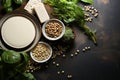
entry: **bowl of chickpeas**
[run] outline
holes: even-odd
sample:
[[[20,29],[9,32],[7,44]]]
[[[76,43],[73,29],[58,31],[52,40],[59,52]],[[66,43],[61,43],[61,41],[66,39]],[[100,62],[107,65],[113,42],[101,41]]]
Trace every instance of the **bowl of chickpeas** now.
[[[47,39],[53,41],[58,40],[63,37],[63,36],[65,32],[65,26],[63,22],[61,20],[57,19],[51,19],[47,21],[43,24],[42,29],[43,36]]]
[[[52,56],[52,48],[48,43],[41,41],[35,46],[37,47],[35,47],[31,50],[30,55],[33,60],[38,63],[43,63],[49,60]]]

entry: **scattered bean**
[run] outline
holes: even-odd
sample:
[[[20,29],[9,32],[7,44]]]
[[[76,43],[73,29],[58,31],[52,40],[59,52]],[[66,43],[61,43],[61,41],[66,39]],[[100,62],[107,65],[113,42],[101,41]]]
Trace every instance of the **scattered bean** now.
[[[68,79],[72,78],[72,75],[67,75],[67,77]]]
[[[55,62],[54,60],[53,64],[57,63]]]
[[[81,50],[84,52],[87,50],[83,49]]]
[[[76,53],[75,51],[75,55],[78,55],[77,51]]]
[[[60,74],[60,71],[58,71],[57,74]]]
[[[61,73],[63,74],[65,71],[62,70]]]
[[[89,47],[85,47],[86,51],[88,48]]]
[[[79,51],[81,50],[77,50],[77,53],[81,52]]]
[[[88,46],[88,49],[90,49],[90,46]]]
[[[75,55],[71,54],[71,58],[72,57]]]
[[[57,63],[56,66],[59,67],[59,63]]]
[[[65,54],[62,55],[64,59],[66,56]]]

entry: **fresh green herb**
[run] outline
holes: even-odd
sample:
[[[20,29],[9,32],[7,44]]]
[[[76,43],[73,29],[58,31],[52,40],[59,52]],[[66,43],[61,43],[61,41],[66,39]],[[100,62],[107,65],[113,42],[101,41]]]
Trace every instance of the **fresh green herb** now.
[[[54,13],[54,15],[59,17],[59,19],[64,21],[66,23],[70,23],[76,21],[80,20],[79,21],[79,22],[83,22],[81,21],[84,20],[84,13],[82,9],[77,5],[73,2],[71,1],[63,0],[57,1],[59,0],[46,0],[45,2],[51,5],[52,7],[53,5],[55,15]]]
[[[15,0],[13,1],[17,4],[22,4],[23,2],[23,0]]]
[[[92,4],[93,4],[93,0],[79,0],[85,3]]]
[[[11,12],[15,9],[19,7],[20,7],[23,2],[23,0],[2,0],[2,5],[5,12]]]
[[[77,2],[77,0],[58,0],[60,1],[56,0],[45,0],[44,2],[52,6],[54,10],[53,15],[57,17],[61,20],[68,25],[70,25],[72,23],[76,23],[76,25],[78,25],[81,29],[82,27],[83,32],[84,31],[86,35],[88,35],[91,40],[96,44],[97,42],[96,41],[96,37],[94,31],[93,31],[87,26],[86,28],[85,21],[85,16],[84,12],[81,7],[76,4]],[[88,2],[91,1],[92,3],[92,0],[87,0]]]
[[[71,28],[70,27],[66,27],[65,29],[65,33],[63,37],[64,41],[68,41],[73,40],[75,36]]]
[[[27,53],[23,52],[17,52],[10,50],[6,50],[0,49],[0,59],[1,57],[0,64],[0,80],[35,80],[34,76],[30,73],[26,73],[25,71],[26,71],[27,64],[29,59],[29,55],[28,57]]]
[[[93,44],[97,44],[96,40],[97,42],[95,34],[96,32],[96,30],[92,30],[86,25],[85,25],[80,28],[84,30],[86,35],[91,36],[89,38],[95,43]]]

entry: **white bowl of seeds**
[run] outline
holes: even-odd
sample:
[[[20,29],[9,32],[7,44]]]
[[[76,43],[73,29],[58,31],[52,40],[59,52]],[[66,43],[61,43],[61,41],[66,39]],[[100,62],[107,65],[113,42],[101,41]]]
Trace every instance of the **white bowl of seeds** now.
[[[64,24],[61,20],[57,19],[51,19],[47,21],[43,24],[42,29],[43,36],[47,39],[53,41],[57,40],[63,37],[63,36],[65,32],[65,25]]]
[[[35,48],[32,49],[30,53],[31,58],[36,62],[41,63],[43,63],[49,60],[52,56],[52,48],[48,43],[44,42],[42,42],[42,41],[38,43]]]

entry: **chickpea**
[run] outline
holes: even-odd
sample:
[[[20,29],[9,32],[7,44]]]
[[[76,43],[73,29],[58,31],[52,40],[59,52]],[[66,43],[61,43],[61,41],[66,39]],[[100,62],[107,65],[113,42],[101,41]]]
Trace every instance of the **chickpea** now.
[[[43,44],[39,44],[32,50],[33,56],[33,57],[37,60],[41,61],[47,59],[49,57],[50,53],[50,49],[48,48],[49,47]]]
[[[46,32],[48,36],[54,38],[59,37],[62,32],[62,26],[59,22],[55,21],[54,21],[47,23],[45,30],[45,32]]]

